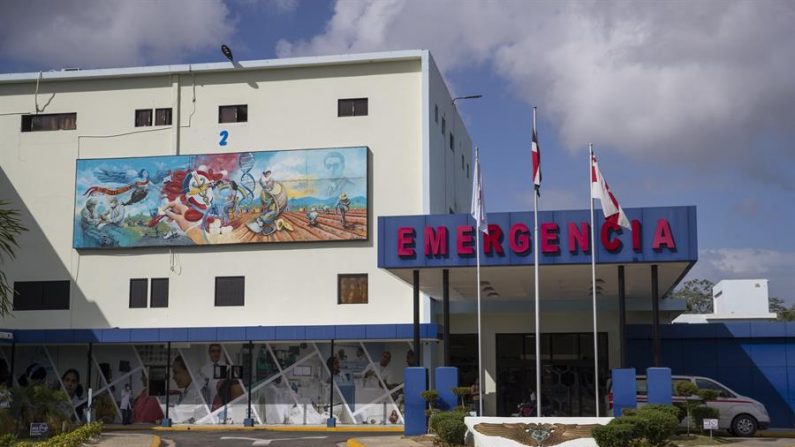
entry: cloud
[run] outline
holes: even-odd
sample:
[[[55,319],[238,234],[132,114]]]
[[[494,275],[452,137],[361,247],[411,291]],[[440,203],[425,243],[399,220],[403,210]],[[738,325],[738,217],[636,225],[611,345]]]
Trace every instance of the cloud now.
[[[744,248],[725,249],[703,249],[699,251],[699,260],[686,278],[702,278],[709,279],[715,282],[725,279],[769,279],[770,295],[789,301],[795,300],[795,294],[791,291],[795,290],[795,277],[791,276],[795,268],[795,253],[766,249]]]
[[[566,148],[573,151],[589,141],[640,158],[676,165],[696,163],[708,169],[722,169],[728,165],[742,168],[742,173],[779,188],[795,189],[795,179],[780,168],[782,159],[795,160],[795,127],[790,126],[795,117],[795,32],[795,3],[778,1],[620,2],[582,1],[578,2],[472,1],[462,4],[455,1],[338,1],[324,32],[305,40],[278,42],[277,53],[280,57],[429,47],[441,68],[446,74],[484,63],[508,81],[514,93],[529,104],[539,105],[540,113],[556,127]]]
[[[31,63],[44,69],[71,67],[92,68],[180,62],[191,53],[217,46],[232,35],[234,23],[229,17],[229,11],[222,0],[208,0],[202,1],[176,0],[167,2],[107,0],[28,0],[23,2],[2,2],[0,9],[0,57]]]

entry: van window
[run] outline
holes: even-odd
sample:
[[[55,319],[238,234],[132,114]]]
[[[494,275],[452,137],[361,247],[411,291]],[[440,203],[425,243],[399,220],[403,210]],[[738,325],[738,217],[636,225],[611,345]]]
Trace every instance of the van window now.
[[[696,379],[695,381],[696,385],[699,389],[714,390],[719,392],[719,397],[729,398],[736,397],[724,387],[710,380],[702,379]]]

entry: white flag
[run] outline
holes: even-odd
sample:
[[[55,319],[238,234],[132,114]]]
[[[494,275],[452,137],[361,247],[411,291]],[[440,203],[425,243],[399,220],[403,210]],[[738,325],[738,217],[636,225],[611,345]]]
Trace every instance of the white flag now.
[[[488,234],[488,226],[485,208],[484,195],[482,183],[482,176],[479,161],[479,151],[476,147],[474,166],[472,197],[471,208],[471,214],[476,223],[478,231]]]
[[[600,200],[602,209],[607,222],[612,222],[631,230],[631,224],[617,200],[610,189],[608,184],[601,173],[595,155],[591,155],[591,198]]]

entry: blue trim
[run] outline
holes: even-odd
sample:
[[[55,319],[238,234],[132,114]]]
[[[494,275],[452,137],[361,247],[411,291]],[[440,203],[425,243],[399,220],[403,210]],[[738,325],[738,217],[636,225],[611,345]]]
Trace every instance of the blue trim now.
[[[370,325],[342,325],[230,327],[154,328],[68,329],[18,330],[7,330],[14,334],[15,341],[19,344],[67,343],[131,343],[198,342],[265,341],[270,342],[324,340],[411,340],[413,332],[413,324],[372,324]],[[421,337],[425,340],[438,340],[440,331],[438,324],[420,324]]]

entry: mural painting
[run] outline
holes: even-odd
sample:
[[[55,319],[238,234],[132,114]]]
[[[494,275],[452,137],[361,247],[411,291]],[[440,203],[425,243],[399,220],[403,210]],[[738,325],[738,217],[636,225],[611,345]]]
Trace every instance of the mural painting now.
[[[368,149],[364,147],[273,151],[197,155],[77,160],[75,218],[73,244],[75,248],[105,248],[206,245],[250,243],[364,240],[368,239]]]

